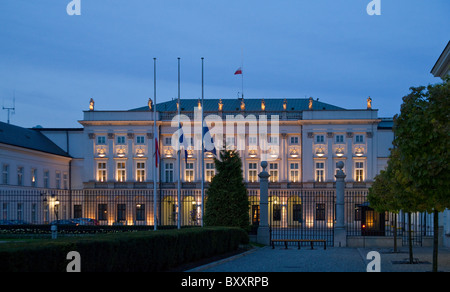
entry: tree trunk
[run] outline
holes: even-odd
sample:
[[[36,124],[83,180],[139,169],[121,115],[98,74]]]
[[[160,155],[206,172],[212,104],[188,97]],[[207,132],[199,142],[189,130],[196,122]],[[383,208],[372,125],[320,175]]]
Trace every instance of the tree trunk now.
[[[409,263],[412,264],[413,264],[413,255],[412,240],[411,219],[411,214],[412,213],[408,212],[408,232],[409,250]]]
[[[432,270],[433,272],[437,272],[438,268],[438,249],[439,229],[439,222],[438,224],[439,216],[439,212],[436,210],[434,210],[434,229],[433,248],[433,261],[432,266],[433,264]]]
[[[394,213],[394,253],[397,253],[397,215],[398,214]]]

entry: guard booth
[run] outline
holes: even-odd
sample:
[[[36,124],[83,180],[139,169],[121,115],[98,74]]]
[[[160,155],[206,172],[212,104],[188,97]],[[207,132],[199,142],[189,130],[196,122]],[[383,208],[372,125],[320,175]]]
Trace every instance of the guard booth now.
[[[361,216],[361,236],[385,236],[385,214],[376,212],[373,208],[370,207],[369,202],[366,202],[357,206],[360,208]]]

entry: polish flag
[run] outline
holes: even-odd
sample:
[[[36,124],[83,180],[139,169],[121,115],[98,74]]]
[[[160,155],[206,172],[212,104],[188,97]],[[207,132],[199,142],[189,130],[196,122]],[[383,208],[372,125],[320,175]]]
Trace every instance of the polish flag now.
[[[243,74],[242,73],[242,69],[243,68],[239,67],[234,74],[235,75]]]

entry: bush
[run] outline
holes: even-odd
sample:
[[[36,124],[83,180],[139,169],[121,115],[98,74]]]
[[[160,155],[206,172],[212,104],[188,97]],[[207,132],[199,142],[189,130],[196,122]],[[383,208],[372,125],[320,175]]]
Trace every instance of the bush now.
[[[236,250],[240,244],[248,244],[248,234],[240,228],[212,227],[204,228],[192,228],[177,230],[145,231],[139,232],[100,235],[78,238],[64,238],[56,240],[38,240],[34,242],[20,243],[6,243],[0,244],[0,272],[64,272],[69,261],[65,258],[70,251],[76,251],[80,253],[81,261],[81,271],[86,272],[148,272],[163,271],[183,264]]]

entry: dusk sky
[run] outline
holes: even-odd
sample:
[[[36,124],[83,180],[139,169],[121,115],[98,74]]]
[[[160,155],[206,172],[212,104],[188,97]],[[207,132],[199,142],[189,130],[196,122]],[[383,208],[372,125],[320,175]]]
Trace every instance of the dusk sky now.
[[[181,98],[201,98],[201,57],[205,57],[205,98],[236,99],[241,89],[241,77],[233,75],[243,62],[245,98],[312,98],[348,109],[365,108],[368,95],[373,99],[373,108],[378,109],[380,117],[390,117],[399,112],[403,96],[408,94],[410,87],[442,82],[433,76],[430,71],[450,39],[450,0],[381,0],[381,15],[369,16],[365,9],[371,0],[288,0],[270,1],[258,0],[81,0],[81,15],[69,16],[65,9],[71,0],[0,0],[0,97],[3,106],[11,106],[14,93],[16,98],[16,111],[10,123],[24,127],[82,127],[77,121],[83,119],[83,110],[88,110],[90,97],[94,99],[96,110],[126,110],[145,106],[149,97],[153,98],[153,58],[157,58],[157,103],[177,98],[177,57],[181,57]],[[0,121],[7,122],[7,110],[1,110]]]

